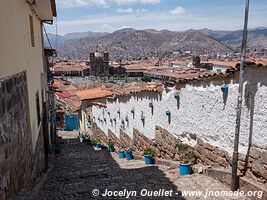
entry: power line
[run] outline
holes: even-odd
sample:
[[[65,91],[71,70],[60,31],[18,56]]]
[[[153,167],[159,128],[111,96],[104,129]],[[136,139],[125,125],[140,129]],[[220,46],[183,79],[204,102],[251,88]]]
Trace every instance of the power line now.
[[[47,32],[45,28],[45,26],[43,26],[44,31],[48,42],[51,50],[52,49],[54,48],[52,46],[49,38]]]

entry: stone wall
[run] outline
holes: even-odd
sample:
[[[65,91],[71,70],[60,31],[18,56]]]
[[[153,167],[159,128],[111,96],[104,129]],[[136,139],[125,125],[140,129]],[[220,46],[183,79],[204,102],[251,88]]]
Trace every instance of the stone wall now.
[[[106,101],[107,108],[103,108],[95,105],[92,108],[92,116],[99,117],[101,121],[96,121],[97,125],[107,134],[108,128],[117,135],[122,127],[129,136],[133,138],[133,132],[134,128],[138,130],[149,139],[155,139],[155,127],[158,125],[165,129],[179,139],[184,142],[192,146],[196,145],[195,140],[187,140],[192,135],[196,135],[213,145],[232,153],[236,118],[236,108],[238,92],[238,76],[234,76],[223,79],[214,79],[192,82],[185,84],[180,84],[175,87],[166,87],[162,94],[154,93],[138,93],[134,95],[122,96],[115,99]],[[249,143],[258,147],[265,148],[267,141],[267,137],[264,137],[267,130],[266,120],[267,110],[267,78],[266,80],[267,71],[267,67],[246,67],[244,87],[244,95],[241,122],[239,152],[246,153]],[[229,91],[226,95],[220,90],[224,83],[228,83]],[[112,123],[100,123],[103,118],[109,119],[116,120],[116,124]],[[179,102],[174,96],[179,93]],[[166,113],[168,110],[171,114],[170,119]]]
[[[117,148],[121,148],[121,144],[119,139],[110,129],[108,132],[108,139],[109,139],[114,142],[114,147]]]
[[[99,141],[103,144],[107,144],[108,138],[108,137],[94,122],[92,126],[92,131],[94,134],[93,133],[93,138],[97,139]]]
[[[122,147],[126,148],[133,147],[133,145],[134,143],[132,138],[124,132],[125,131],[120,130],[120,136],[119,141],[120,139],[120,145],[121,143]]]
[[[45,156],[44,143],[43,130],[41,126],[37,141],[36,147],[33,154],[33,159],[32,174],[32,178],[35,179],[41,176],[45,169],[46,163]]]
[[[32,139],[32,135],[30,130],[29,107],[27,80],[26,72],[23,72],[0,80],[0,200],[4,200],[24,187],[29,185],[44,169],[45,164],[43,150],[44,147],[43,142],[43,137],[42,133],[39,134],[38,141],[34,152],[33,154]]]
[[[145,147],[152,147],[155,151],[155,158],[175,161],[180,161],[182,156],[181,152],[178,151],[176,147],[178,143],[179,144],[183,143],[182,141],[170,133],[165,129],[159,126],[156,126],[154,139],[149,139],[138,130],[136,129],[133,130],[133,138],[129,137],[122,129],[120,132],[120,137],[118,137],[113,133],[109,129],[109,138],[115,142],[115,146],[118,148],[124,147],[125,148],[134,147],[134,154],[137,156],[142,156]],[[210,166],[214,168],[218,168],[231,170],[231,158],[228,152],[216,146],[214,146],[206,142],[201,138],[199,138],[195,135],[191,135],[191,140],[196,140],[196,145],[193,147],[189,146],[189,152],[195,152],[198,157],[196,163],[202,164],[206,166]],[[254,180],[262,183],[266,183],[267,179],[266,174],[267,176],[267,151],[263,149],[252,147],[247,162],[244,154],[240,154],[239,158],[238,173],[241,174],[246,174],[250,178]],[[104,132],[97,128],[94,132],[94,137],[99,138],[103,138]],[[247,170],[245,170],[245,163],[247,163]]]
[[[246,162],[248,163],[246,173],[247,176],[255,180],[259,181],[263,183],[266,183],[267,179],[267,149],[264,149],[255,147],[251,147],[247,161],[246,161],[246,157],[244,155],[240,156],[239,163],[239,168],[242,172],[246,168],[245,165]]]
[[[0,80],[0,153],[0,199],[5,199],[13,193],[18,192],[21,188],[30,183],[32,170],[31,168],[32,148],[32,144],[29,120],[29,109],[27,85],[27,81],[26,72],[25,72]]]

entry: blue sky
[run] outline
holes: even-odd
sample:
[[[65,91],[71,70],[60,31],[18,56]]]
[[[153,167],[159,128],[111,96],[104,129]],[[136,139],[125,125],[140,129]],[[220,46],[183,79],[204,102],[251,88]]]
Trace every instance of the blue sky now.
[[[112,32],[116,30],[128,27],[139,29],[146,29],[153,28],[159,30],[166,29],[179,31],[181,30],[207,28],[219,30],[232,30],[241,29],[243,25],[244,11],[245,0],[56,0],[58,13],[57,21],[58,27],[58,33],[62,35],[72,32],[83,32],[87,31],[102,32]],[[258,27],[267,27],[267,0],[250,0],[250,14],[249,25],[251,28]],[[47,27],[48,32],[55,33],[55,26]]]

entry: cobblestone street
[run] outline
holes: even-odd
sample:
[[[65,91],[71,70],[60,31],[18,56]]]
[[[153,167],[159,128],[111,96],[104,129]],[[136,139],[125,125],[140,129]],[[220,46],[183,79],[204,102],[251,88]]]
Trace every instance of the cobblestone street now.
[[[125,159],[119,159],[115,153],[110,154],[105,150],[95,150],[84,143],[75,142],[66,143],[62,145],[62,153],[57,156],[56,166],[49,174],[45,183],[42,185],[38,195],[39,200],[48,199],[46,200],[62,199],[66,200],[71,199],[82,199],[86,200],[101,199],[126,199],[126,197],[103,197],[102,195],[106,189],[113,191],[120,191],[125,189],[128,191],[136,191],[137,195],[128,199],[204,199],[204,197],[181,197],[180,191],[189,190],[202,190],[200,191],[212,190],[216,191],[229,190],[226,186],[209,177],[203,175],[197,174],[190,176],[180,177],[178,169],[170,169],[164,166],[146,166],[142,160],[136,160],[128,161]],[[166,191],[173,190],[172,197],[141,197],[140,194],[143,188],[149,191],[157,191],[161,189]],[[28,199],[25,192],[16,196],[11,199]],[[101,192],[98,197],[92,195],[93,189],[97,189]],[[206,199],[231,199],[229,198],[210,197]]]

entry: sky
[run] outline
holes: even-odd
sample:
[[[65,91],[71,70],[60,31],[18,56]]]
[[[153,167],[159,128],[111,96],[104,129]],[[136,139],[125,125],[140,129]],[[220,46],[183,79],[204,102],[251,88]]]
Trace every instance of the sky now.
[[[92,31],[95,32],[113,32],[117,30],[125,28],[146,29],[151,29],[161,30],[166,29],[175,31],[179,31],[191,29],[196,29],[207,28],[215,30],[235,30],[243,28],[244,18],[244,12],[245,0],[56,0],[58,16],[56,20],[58,34],[63,35],[68,33]],[[249,28],[262,27],[267,27],[267,0],[250,0]],[[45,27],[51,33],[56,33],[56,25]]]

